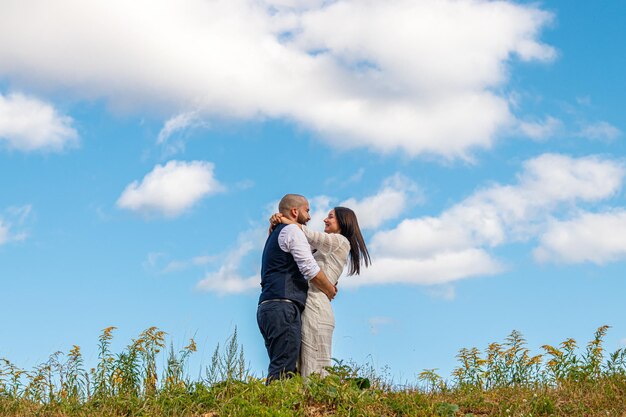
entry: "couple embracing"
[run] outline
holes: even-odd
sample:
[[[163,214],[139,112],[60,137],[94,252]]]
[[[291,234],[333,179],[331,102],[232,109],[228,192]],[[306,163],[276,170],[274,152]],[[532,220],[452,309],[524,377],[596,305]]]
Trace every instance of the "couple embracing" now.
[[[336,324],[330,302],[337,294],[337,281],[349,261],[348,275],[360,274],[361,262],[368,266],[371,261],[354,212],[346,207],[334,207],[324,221],[324,232],[316,232],[306,227],[306,223],[310,220],[309,205],[305,197],[295,194],[287,194],[280,200],[278,212],[270,218],[270,232],[263,251],[261,277],[261,292],[257,313],[257,321],[265,342],[270,361],[267,378],[268,385],[272,380],[289,377],[297,372],[306,377],[313,373],[326,374],[325,367],[331,366],[332,335]]]

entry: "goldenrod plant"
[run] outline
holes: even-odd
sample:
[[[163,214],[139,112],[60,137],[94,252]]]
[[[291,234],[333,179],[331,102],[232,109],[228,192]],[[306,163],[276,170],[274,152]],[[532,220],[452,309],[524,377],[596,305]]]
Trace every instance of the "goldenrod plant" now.
[[[193,338],[181,349],[175,349],[172,340],[165,350],[167,334],[155,327],[148,328],[119,353],[110,351],[115,327],[105,328],[99,338],[97,364],[87,372],[80,347],[74,345],[67,354],[56,352],[44,363],[27,372],[7,359],[0,359],[0,416],[102,417],[107,416],[303,416],[504,416],[508,417],[555,416],[623,416],[626,409],[626,349],[607,354],[603,344],[609,326],[601,326],[582,350],[574,339],[567,339],[557,346],[542,345],[543,353],[532,355],[521,332],[513,331],[502,343],[493,342],[483,350],[474,347],[461,349],[457,356],[458,362],[450,380],[446,380],[433,369],[426,369],[416,374],[416,382],[400,385],[383,376],[370,365],[359,366],[349,361],[335,359],[328,376],[323,378],[315,374],[305,380],[298,376],[266,385],[264,378],[251,374],[235,329],[222,348],[218,345],[203,375],[198,379],[189,378],[187,368],[188,359],[198,348]]]

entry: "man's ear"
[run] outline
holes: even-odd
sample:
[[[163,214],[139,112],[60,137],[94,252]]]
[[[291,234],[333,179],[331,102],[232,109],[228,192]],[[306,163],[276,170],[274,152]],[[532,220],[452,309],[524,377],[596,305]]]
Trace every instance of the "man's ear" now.
[[[290,209],[290,214],[292,215],[292,219],[297,219],[298,217],[298,215],[299,209],[295,207]]]

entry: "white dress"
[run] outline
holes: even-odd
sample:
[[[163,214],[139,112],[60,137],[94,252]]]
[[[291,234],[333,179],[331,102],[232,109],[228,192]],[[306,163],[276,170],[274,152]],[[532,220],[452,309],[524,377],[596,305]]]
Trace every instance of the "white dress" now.
[[[324,376],[328,374],[323,368],[331,365],[332,336],[335,325],[334,315],[331,304],[326,295],[313,284],[309,282],[309,287],[305,309],[302,314],[302,344],[299,362],[299,369],[302,376],[306,377],[315,372]],[[310,245],[315,251],[313,255],[319,266],[332,284],[336,284],[346,264],[350,248],[349,240],[339,233],[324,233],[311,230],[303,225],[302,229]]]

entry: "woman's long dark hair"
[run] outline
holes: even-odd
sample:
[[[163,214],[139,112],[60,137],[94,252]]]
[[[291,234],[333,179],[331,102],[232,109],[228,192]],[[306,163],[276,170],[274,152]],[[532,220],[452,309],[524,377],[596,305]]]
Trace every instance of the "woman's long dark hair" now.
[[[342,235],[347,238],[350,244],[350,261],[351,261],[348,275],[359,275],[362,261],[366,267],[371,265],[371,259],[360,230],[356,216],[353,210],[345,207],[335,207],[334,209],[336,218]]]

